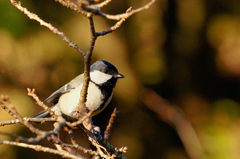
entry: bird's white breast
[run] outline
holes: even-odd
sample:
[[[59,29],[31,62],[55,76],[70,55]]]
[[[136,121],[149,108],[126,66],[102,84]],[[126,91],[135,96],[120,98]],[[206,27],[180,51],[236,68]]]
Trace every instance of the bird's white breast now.
[[[62,113],[71,117],[76,117],[72,115],[74,114],[73,113],[78,110],[77,107],[79,102],[80,94],[82,87],[82,85],[81,85],[67,93],[63,94],[59,99],[58,103],[58,107]],[[99,108],[103,101],[103,96],[99,88],[95,85],[90,82],[89,84],[88,91],[87,100],[86,105],[89,110],[93,110],[92,109],[96,110]]]

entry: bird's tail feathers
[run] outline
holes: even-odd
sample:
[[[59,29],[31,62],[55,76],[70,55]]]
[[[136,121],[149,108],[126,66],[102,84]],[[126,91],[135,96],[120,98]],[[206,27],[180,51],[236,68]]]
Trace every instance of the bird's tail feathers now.
[[[42,118],[47,116],[48,114],[49,116],[49,112],[45,110],[35,115],[33,118]],[[55,111],[57,107],[56,106],[52,106],[50,109],[53,111]]]
[[[44,110],[44,111],[41,112],[35,115],[33,118],[41,118],[45,117],[50,113],[48,112]]]

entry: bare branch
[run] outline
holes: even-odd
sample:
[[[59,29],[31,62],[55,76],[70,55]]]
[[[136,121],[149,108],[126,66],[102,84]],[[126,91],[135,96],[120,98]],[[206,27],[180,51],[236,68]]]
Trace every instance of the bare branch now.
[[[106,0],[101,3],[97,5],[99,6],[97,7],[101,8],[105,6],[110,2],[113,0]]]
[[[31,131],[36,134],[37,134],[37,137],[33,138],[30,138],[26,139],[22,138],[23,141],[25,142],[32,143],[36,143],[43,140],[46,137],[50,135],[58,133],[59,132],[54,131],[44,132],[46,131],[41,131],[41,130],[36,128],[29,123],[28,120],[24,120],[24,118],[20,115],[15,107],[11,102],[9,98],[5,98],[5,100],[8,104],[9,103],[10,108],[11,108],[13,113],[14,113],[16,118],[18,119],[20,123],[24,125]]]
[[[29,139],[27,139],[21,136],[16,135],[16,134],[4,132],[0,131],[0,134],[9,136],[13,138],[16,138],[14,139],[18,142],[21,141],[25,142]]]
[[[124,151],[119,151],[115,149],[112,145],[99,134],[96,135],[98,143],[105,148],[106,148],[107,152],[111,152],[109,153],[111,154],[117,158],[120,158],[125,159],[125,158],[122,153]],[[126,149],[127,148],[123,149],[126,150]]]
[[[55,0],[55,1],[60,3],[64,6],[73,10],[84,15],[88,15],[86,14],[88,13],[82,10],[80,5],[82,4],[80,3],[75,2],[77,1],[65,0]]]
[[[32,118],[24,117],[23,120],[30,122],[37,122],[43,124],[41,123],[48,122],[52,122],[57,120],[53,118]],[[15,124],[20,124],[22,123],[18,120],[20,119],[14,119],[12,120],[0,121],[0,126],[10,125]]]
[[[2,134],[10,136],[16,139],[16,141],[20,141],[28,143],[37,143],[43,140],[44,139],[48,136],[57,133],[53,131],[42,133],[42,135],[38,135],[37,137],[33,138],[25,138],[21,136],[16,135],[11,133],[1,132],[0,130],[0,134]]]
[[[0,144],[11,145],[21,147],[33,149],[37,151],[41,151],[50,153],[59,155],[63,157],[75,159],[81,159],[83,158],[70,154],[69,152],[62,150],[64,151],[60,151],[47,147],[46,147],[39,145],[35,145],[23,143],[21,143],[10,141],[4,140],[0,140]]]
[[[1,108],[2,108],[9,114],[15,118],[17,118],[15,114],[9,109],[8,110],[8,106],[7,108],[3,102],[0,103]],[[2,95],[2,99],[5,101],[8,101],[8,96],[6,99],[6,95],[4,98]]]
[[[99,155],[99,153],[97,153],[97,152],[90,149],[83,148],[82,146],[78,145],[74,137],[74,135],[72,129],[70,129],[67,127],[65,127],[64,130],[68,132],[70,139],[72,143],[72,145],[68,145],[68,147],[70,147],[75,148],[84,152],[85,153],[87,153],[91,155]]]
[[[90,117],[94,111],[95,110],[92,110],[80,119],[75,122],[69,123],[71,122],[67,122],[67,125],[73,128],[83,123],[83,121]]]
[[[98,32],[97,31],[96,36],[103,36],[114,31],[119,28],[126,19],[127,18],[121,18],[116,24],[109,29],[102,32]],[[131,7],[127,9],[126,13],[127,13],[131,12],[132,8],[133,7]]]
[[[49,113],[52,117],[54,114],[54,112],[47,106],[43,103],[35,93],[35,89],[32,89],[32,90],[29,88],[27,88],[28,94],[30,96],[38,103],[36,104],[42,107],[42,108],[48,112],[49,112]]]
[[[9,103],[10,108],[11,108],[13,113],[14,113],[16,118],[20,121],[20,123],[24,124],[27,128],[28,126],[28,129],[34,133],[39,134],[43,133],[42,132],[42,131],[38,129],[33,127],[32,125],[28,123],[28,121],[22,119],[24,118],[20,115],[15,107],[11,102],[9,98],[6,98],[5,101]]]
[[[91,13],[95,15],[99,15],[107,19],[112,20],[119,20],[123,18],[126,19],[132,15],[141,11],[148,9],[156,0],[152,0],[148,3],[142,7],[135,9],[128,13],[126,13],[115,15],[111,15],[101,12],[100,9],[101,8],[104,6],[106,6],[112,0],[106,0],[100,4],[92,5],[86,3],[82,3],[78,1],[77,2],[73,0],[55,0],[60,3],[64,6],[70,8],[75,11],[84,15],[84,16],[88,16],[88,13]]]
[[[104,17],[103,13],[100,11],[98,6],[96,5],[90,5],[93,3],[88,1],[82,0],[54,0],[57,2],[61,3],[62,5],[75,11],[82,14],[83,15],[87,17],[88,15],[93,13],[93,14],[102,16],[103,17]],[[96,0],[95,2],[97,2]]]
[[[115,108],[112,114],[111,113],[111,117],[108,123],[106,130],[104,132],[104,139],[107,140],[108,140],[110,135],[112,126],[113,126],[114,120],[116,117],[118,113],[117,109]]]
[[[142,11],[147,9],[155,2],[157,1],[155,0],[151,0],[149,3],[142,7],[135,9],[134,8],[131,12],[127,13],[120,14],[116,15],[112,15],[104,14],[103,12],[103,14],[107,19],[114,20],[119,20],[123,18],[127,19],[128,18],[134,14]]]
[[[41,24],[39,25],[42,25],[48,28],[55,34],[61,36],[64,41],[68,43],[69,46],[74,48],[75,49],[83,56],[87,55],[86,54],[82,49],[78,47],[76,43],[73,43],[70,39],[66,37],[64,33],[59,31],[58,29],[54,27],[49,23],[47,23],[44,21],[37,15],[33,13],[32,13],[25,8],[21,6],[21,2],[17,2],[14,0],[10,0],[13,5],[25,14],[31,19],[35,20]]]

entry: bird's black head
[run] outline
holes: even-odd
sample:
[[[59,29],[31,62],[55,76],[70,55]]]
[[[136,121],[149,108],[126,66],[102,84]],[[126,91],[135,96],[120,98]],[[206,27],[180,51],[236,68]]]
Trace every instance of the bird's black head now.
[[[91,81],[98,85],[112,87],[112,88],[114,87],[116,83],[118,78],[124,78],[124,76],[122,74],[118,73],[118,71],[116,67],[110,63],[106,61],[102,60],[100,61],[98,61],[91,65],[90,70],[90,75]]]

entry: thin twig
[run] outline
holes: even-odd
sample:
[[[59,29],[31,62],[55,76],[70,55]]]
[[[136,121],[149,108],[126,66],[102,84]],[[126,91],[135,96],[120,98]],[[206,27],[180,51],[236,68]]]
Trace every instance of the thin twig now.
[[[27,128],[28,126],[28,129],[34,133],[39,134],[43,133],[42,132],[42,131],[34,127],[27,121],[23,119],[23,118],[19,113],[15,107],[11,102],[9,98],[8,97],[5,101],[8,103],[12,111],[15,115],[16,117],[20,122],[21,123],[25,125]]]
[[[87,149],[83,147],[78,144],[77,143],[74,137],[74,135],[72,129],[69,129],[69,127],[65,127],[64,130],[67,131],[67,132],[69,135],[72,145],[66,144],[66,146],[73,148],[75,148],[84,152],[85,153],[87,153],[91,155],[99,155],[99,153],[97,153],[97,152],[90,149]]]
[[[38,135],[34,138],[29,138],[25,140],[24,139],[24,138],[21,139],[25,141],[24,142],[32,143],[36,143],[43,140],[48,136],[50,135],[59,133],[59,130],[58,132],[56,131],[52,131],[46,132],[36,128],[27,121],[29,120],[24,120],[24,119],[19,113],[15,107],[11,102],[9,98],[6,98],[5,100],[9,105],[13,113],[14,113],[16,117],[19,121],[21,123],[26,126],[29,130]]]
[[[53,131],[57,132],[56,134],[52,135],[48,135],[47,137],[48,141],[53,142],[51,143],[55,143],[54,144],[57,149],[57,150],[61,151],[65,150],[69,152],[70,154],[75,155],[82,158],[86,159],[85,157],[78,153],[73,149],[71,148],[71,144],[69,147],[69,144],[67,144],[61,141],[59,137],[59,132],[61,127],[67,123],[65,122],[61,122],[63,123],[57,122],[55,123],[54,124],[54,129]]]
[[[49,112],[49,113],[52,117],[54,114],[54,113],[48,106],[43,103],[35,93],[35,89],[32,89],[32,90],[29,88],[27,88],[28,94],[30,96],[36,101],[37,105],[41,106],[42,108],[48,112]]]
[[[82,8],[82,9],[88,13],[94,14],[95,15],[99,15],[105,18],[106,18],[104,14],[104,13],[101,12],[99,7],[96,5],[84,5],[83,3]],[[87,13],[86,15],[88,15]]]
[[[112,20],[119,20],[123,18],[127,19],[128,18],[134,14],[135,14],[142,11],[147,9],[155,2],[157,1],[155,0],[151,0],[151,1],[142,7],[135,9],[134,8],[131,12],[127,13],[126,13],[115,15],[104,14],[103,12],[103,14],[107,19]]]
[[[101,3],[96,5],[92,5],[80,3],[76,3],[75,1],[63,0],[56,0],[64,6],[70,8],[75,11],[84,15],[85,16],[89,15],[88,14],[88,13],[92,13],[95,15],[99,15],[107,19],[112,20],[119,20],[123,18],[127,19],[129,17],[134,14],[147,9],[157,0],[152,0],[148,3],[142,7],[135,9],[128,13],[126,13],[115,15],[111,15],[101,12],[100,9],[101,8],[106,5],[110,2],[112,1],[110,0],[105,0],[105,1]]]
[[[59,135],[60,130],[61,126],[66,124],[65,122],[63,123],[55,122],[54,126],[54,130],[50,131],[42,131],[39,133],[35,133],[38,134],[37,137],[33,138],[29,138],[26,142],[31,143],[37,143],[45,139],[46,138],[53,137],[51,138],[55,137],[54,138]]]
[[[64,6],[73,10],[79,13],[80,13],[85,16],[89,13],[83,10],[82,10],[81,6],[77,3],[74,3],[74,1],[66,0],[55,0],[55,1],[60,3]]]
[[[127,18],[121,18],[116,24],[109,29],[106,30],[102,32],[96,32],[96,36],[103,36],[114,31],[119,28],[126,19]],[[133,7],[131,7],[127,9],[126,12],[127,13],[131,12],[132,8]]]
[[[23,120],[30,122],[44,123],[45,122],[53,122],[57,120],[53,118],[32,118],[24,117]],[[15,124],[20,124],[22,123],[18,120],[20,119],[14,119],[12,120],[0,121],[0,126],[10,125]],[[0,104],[1,106],[1,102]]]
[[[2,108],[9,114],[15,118],[17,118],[15,114],[9,109],[7,108],[9,107],[5,106],[6,105],[2,102],[0,102],[0,107]],[[1,124],[0,123],[0,125],[1,125]]]
[[[27,143],[33,143],[31,144],[36,143],[37,143],[43,140],[43,138],[44,140],[46,136],[42,136],[38,135],[37,137],[33,138],[25,138],[21,136],[15,135],[17,134],[9,133],[8,133],[0,131],[0,134],[6,135],[12,137],[13,139],[14,137],[16,141],[19,142],[19,141]]]
[[[125,159],[125,158],[122,153],[124,151],[119,151],[114,148],[110,143],[101,136],[102,135],[98,133],[96,136],[97,138],[98,143],[105,148],[106,148],[107,152],[110,152],[110,154],[114,155],[118,158],[120,158]],[[124,150],[126,150],[125,148]]]
[[[91,136],[89,136],[89,132],[87,132],[88,134],[89,140],[92,144],[92,145],[96,147],[99,157],[100,156],[103,158],[109,158],[109,156],[112,156],[110,154],[105,147],[104,147],[97,142],[96,139],[91,138]],[[103,153],[105,152],[108,154]]]
[[[86,54],[81,48],[77,46],[77,44],[72,42],[68,37],[66,37],[64,33],[59,31],[58,29],[51,25],[51,24],[44,21],[37,15],[33,13],[32,13],[25,8],[21,6],[21,2],[17,2],[14,0],[10,0],[13,5],[25,14],[31,19],[35,20],[41,24],[39,25],[42,25],[48,28],[55,34],[61,36],[64,41],[68,43],[69,46],[74,48],[75,49],[83,56],[87,55]]]
[[[97,7],[101,8],[105,6],[110,2],[113,0],[106,0],[96,6],[99,6]]]
[[[47,147],[46,147],[39,145],[35,145],[23,143],[21,143],[10,141],[4,140],[0,140],[0,144],[11,145],[21,147],[33,149],[37,151],[41,151],[50,153],[59,155],[63,157],[75,159],[82,159],[82,158],[75,155],[73,155],[66,151],[60,151]]]
[[[14,140],[17,142],[21,141],[26,142],[27,142],[28,139],[21,136],[16,135],[16,134],[4,132],[0,131],[0,134],[9,136],[16,139]]]
[[[77,143],[74,136],[72,129],[68,128],[70,127],[65,126],[64,128],[64,132],[65,130],[69,135],[71,142],[73,145],[77,144]]]
[[[92,110],[84,116],[82,118],[75,122],[69,123],[71,122],[67,122],[67,125],[73,128],[83,123],[83,121],[90,117],[94,111],[95,110]]]
[[[118,113],[117,109],[115,108],[112,114],[111,113],[111,118],[109,120],[106,130],[104,132],[104,139],[107,140],[108,140],[110,135],[112,126],[113,126],[114,120],[116,117]]]

